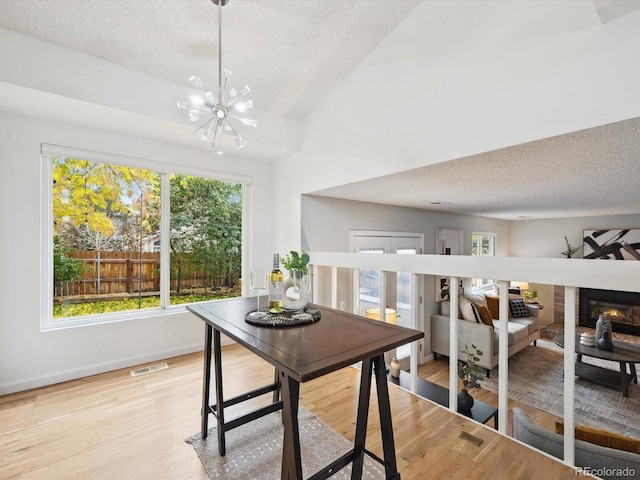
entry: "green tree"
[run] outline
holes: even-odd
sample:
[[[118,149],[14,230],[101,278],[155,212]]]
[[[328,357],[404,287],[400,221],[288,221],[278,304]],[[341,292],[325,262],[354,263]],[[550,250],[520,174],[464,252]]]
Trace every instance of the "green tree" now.
[[[82,262],[69,256],[68,257],[69,249],[60,242],[59,238],[55,235],[54,240],[54,253],[53,257],[54,269],[54,282],[57,286],[60,282],[77,280],[81,278],[82,274],[86,269]]]
[[[241,267],[241,255],[242,189],[241,185],[216,180],[175,174],[171,176],[170,186],[171,198],[170,202],[171,218],[170,222],[171,234],[170,245],[172,254],[171,259],[172,278],[177,279],[179,290],[182,278],[197,271],[206,273],[209,286],[217,280],[226,286],[234,287]]]

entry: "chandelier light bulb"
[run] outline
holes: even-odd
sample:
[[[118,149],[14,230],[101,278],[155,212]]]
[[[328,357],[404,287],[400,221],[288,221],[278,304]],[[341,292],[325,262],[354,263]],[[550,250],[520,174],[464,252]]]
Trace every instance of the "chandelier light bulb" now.
[[[203,88],[203,83],[200,77],[194,75],[189,78],[189,82],[196,88],[201,89]]]
[[[193,106],[203,106],[205,103],[203,99],[203,98],[194,95],[190,97],[192,107]]]

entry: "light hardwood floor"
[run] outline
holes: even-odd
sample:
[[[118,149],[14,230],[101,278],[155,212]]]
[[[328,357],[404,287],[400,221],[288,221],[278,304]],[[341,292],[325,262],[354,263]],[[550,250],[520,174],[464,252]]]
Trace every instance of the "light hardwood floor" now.
[[[418,366],[418,376],[431,382],[449,388],[449,359],[446,357],[439,357],[437,361],[429,362]],[[509,398],[508,403],[509,411],[514,407],[518,407],[524,410],[535,423],[550,431],[554,431],[556,420],[564,420],[559,417]],[[498,407],[498,394],[485,389],[475,389],[470,392],[474,398],[480,401],[493,406]],[[511,418],[508,414],[508,420],[507,433],[511,435]]]
[[[169,369],[132,379],[126,369],[25,392],[0,397],[0,478],[29,480],[56,479],[208,479],[194,449],[183,440],[199,430],[202,371],[202,353],[168,359]],[[424,479],[563,479],[576,478],[573,469],[528,449],[488,428],[390,385],[390,393],[398,463],[403,480]],[[301,403],[346,438],[353,440],[360,371],[346,368],[302,385]],[[224,348],[225,397],[271,382],[273,375],[272,367],[241,347],[233,344]],[[372,400],[366,447],[382,456],[376,405]],[[464,430],[484,440],[480,447],[457,437]],[[253,399],[254,405],[265,403],[268,399]],[[238,412],[247,409],[244,405],[233,407]]]

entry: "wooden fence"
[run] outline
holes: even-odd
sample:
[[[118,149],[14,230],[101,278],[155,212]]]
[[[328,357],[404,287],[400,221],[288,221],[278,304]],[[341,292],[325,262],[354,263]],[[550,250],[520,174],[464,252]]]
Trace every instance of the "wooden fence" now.
[[[59,282],[54,286],[54,297],[83,296],[93,296],[97,295],[112,296],[143,293],[150,294],[159,294],[160,288],[160,253],[152,253],[126,252],[74,251],[66,255],[82,262],[85,267],[80,280]],[[205,270],[192,267],[181,274],[180,278],[171,278],[171,288],[174,292],[178,287],[182,290],[197,289],[219,286],[225,283],[223,278],[213,278]]]

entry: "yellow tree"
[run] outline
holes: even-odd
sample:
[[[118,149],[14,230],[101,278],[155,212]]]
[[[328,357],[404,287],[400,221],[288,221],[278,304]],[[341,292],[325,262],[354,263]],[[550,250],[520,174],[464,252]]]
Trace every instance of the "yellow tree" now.
[[[153,171],[72,158],[56,157],[54,161],[53,174],[53,200],[54,234],[65,239],[64,243],[73,248],[116,249],[126,249],[127,244],[139,238],[140,225],[152,228],[149,222],[149,209],[145,207],[156,193],[154,187],[154,175]]]

